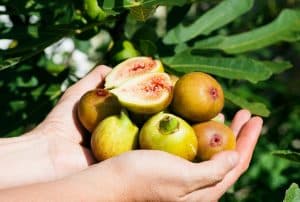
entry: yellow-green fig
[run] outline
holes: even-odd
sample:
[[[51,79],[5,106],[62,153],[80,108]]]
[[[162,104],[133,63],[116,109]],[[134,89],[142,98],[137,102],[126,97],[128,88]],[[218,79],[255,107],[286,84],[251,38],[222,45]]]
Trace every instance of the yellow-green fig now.
[[[152,117],[145,123],[140,132],[139,141],[141,149],[146,149],[161,150],[181,157],[191,161],[194,159],[197,153],[197,149],[198,145],[197,138],[193,129],[187,122],[180,118],[172,114],[168,113],[160,112]]]
[[[137,148],[138,138],[138,127],[132,123],[128,116],[126,112],[122,110],[120,115],[115,115],[108,117],[101,122],[99,124],[95,129],[92,134],[91,141],[91,148],[94,155],[97,160],[100,161],[116,156],[123,153]]]

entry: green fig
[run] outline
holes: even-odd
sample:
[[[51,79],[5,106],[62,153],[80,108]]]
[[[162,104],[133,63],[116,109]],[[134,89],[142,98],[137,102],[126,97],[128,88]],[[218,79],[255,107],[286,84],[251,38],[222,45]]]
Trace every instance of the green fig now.
[[[152,117],[145,123],[140,132],[139,142],[142,149],[147,149],[162,150],[181,157],[191,161],[194,159],[197,153],[197,144],[198,144],[196,135],[193,129],[187,122],[180,118],[172,114],[168,113],[160,112]]]
[[[121,106],[116,97],[108,91],[104,89],[98,89],[92,90],[85,93],[81,98],[78,104],[77,112],[79,120],[85,128],[91,132],[92,132],[99,122],[103,120],[105,118],[112,115],[119,114],[121,110]]]
[[[139,51],[135,49],[134,45],[129,41],[127,40],[123,40],[125,41],[118,42],[114,47],[112,51],[116,51],[116,53],[113,57],[113,60],[117,62],[119,62],[126,59],[136,57],[140,55]]]
[[[110,158],[123,153],[137,148],[138,138],[138,127],[132,123],[128,116],[126,112],[122,110],[119,116],[115,115],[106,118],[101,122],[99,124],[95,129],[92,134],[91,141],[91,148],[94,155],[97,160],[100,161]]]

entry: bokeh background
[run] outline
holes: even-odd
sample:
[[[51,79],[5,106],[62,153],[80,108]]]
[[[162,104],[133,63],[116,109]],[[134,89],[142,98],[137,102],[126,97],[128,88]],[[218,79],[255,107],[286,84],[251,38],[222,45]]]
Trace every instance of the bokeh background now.
[[[183,6],[161,6],[146,12],[146,18],[141,21],[130,11],[125,9],[120,11],[117,15],[102,21],[90,17],[84,9],[83,2],[78,0],[74,1],[62,0],[58,1],[0,0],[0,70],[0,107],[1,111],[0,122],[0,137],[11,137],[18,136],[31,129],[44,118],[51,109],[67,87],[81,78],[97,64],[104,64],[113,66],[126,58],[138,55],[149,55],[155,57],[174,56],[174,47],[165,45],[162,40],[166,33],[181,21],[187,24],[191,23],[204,13],[221,2],[217,0],[187,1]],[[269,79],[254,84],[241,80],[230,80],[217,77],[223,85],[230,87],[231,91],[248,100],[263,103],[271,113],[264,117],[264,128],[249,169],[231,189],[224,196],[220,201],[262,201],[267,202],[282,201],[286,191],[293,182],[300,183],[300,164],[294,161],[290,161],[271,154],[278,150],[288,150],[300,153],[300,20],[297,21],[295,34],[299,39],[288,42],[281,41],[275,44],[238,55],[264,61],[289,61],[292,66],[272,75]],[[230,35],[248,31],[272,22],[285,9],[300,10],[300,0],[256,0],[250,11],[240,16],[230,23],[211,33],[211,35]],[[224,113],[229,121],[240,107],[230,102],[226,102]],[[222,56],[228,56],[224,53],[208,51],[203,55]],[[203,36],[199,36],[196,40],[201,40]],[[175,51],[183,48],[177,46]],[[192,41],[184,45],[192,45]]]

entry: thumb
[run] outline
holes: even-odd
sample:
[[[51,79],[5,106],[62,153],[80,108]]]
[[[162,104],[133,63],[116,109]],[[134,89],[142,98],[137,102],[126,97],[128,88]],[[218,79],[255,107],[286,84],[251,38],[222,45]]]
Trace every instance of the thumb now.
[[[228,172],[234,168],[237,164],[239,160],[239,157],[237,152],[233,151],[224,151],[214,156],[211,160],[202,162],[200,163],[194,163],[192,169],[190,169],[192,177],[191,175],[190,179],[194,182],[191,183],[192,187],[194,190],[207,186],[214,184],[222,180]]]
[[[74,103],[73,104],[86,92],[90,90],[94,89],[101,84],[104,80],[106,76],[111,70],[112,69],[104,65],[100,65],[93,69],[90,73],[73,85],[67,89],[63,96],[62,96],[61,100],[63,100],[67,99],[72,101]]]

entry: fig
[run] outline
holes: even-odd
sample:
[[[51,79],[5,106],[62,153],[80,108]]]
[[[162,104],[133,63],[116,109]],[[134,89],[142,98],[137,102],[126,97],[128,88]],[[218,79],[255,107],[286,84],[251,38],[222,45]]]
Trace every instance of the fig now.
[[[137,76],[152,72],[164,72],[164,69],[162,64],[159,60],[155,60],[150,57],[133,57],[126,60],[114,67],[112,71],[108,74],[105,80],[105,88],[107,89],[111,89],[119,86],[126,81]]]
[[[122,110],[120,115],[115,115],[107,117],[103,121],[99,123],[95,129],[92,134],[91,141],[91,148],[94,155],[97,160],[100,161],[110,158],[123,153],[137,148],[138,138],[138,127],[132,123],[128,116],[126,112]]]
[[[183,75],[176,83],[174,89],[173,101],[171,105],[174,113],[188,120],[196,122],[207,121],[216,116],[223,109],[224,103],[224,96],[223,91],[221,86],[214,78],[209,75],[205,73],[199,72],[193,72]]]
[[[224,115],[219,113],[219,114],[211,119],[209,120],[219,122],[221,123],[224,123]]]
[[[111,115],[118,114],[119,114],[121,110],[121,106],[117,98],[107,90],[99,88],[100,89],[91,90],[87,92],[83,95],[79,101],[77,111],[78,117],[80,121],[85,128],[91,132],[91,130],[92,132],[97,125],[97,124],[105,118]]]
[[[232,130],[227,126],[222,123],[214,121],[206,121],[208,122],[204,122],[196,124],[192,126],[196,134],[198,140],[198,144],[197,159],[202,160],[208,160],[214,155],[222,151],[227,150],[234,150],[236,146],[236,141],[235,136]]]
[[[179,77],[173,74],[169,74],[170,77],[173,85],[174,87],[176,83],[179,79]]]
[[[181,157],[191,161],[194,159],[197,153],[197,138],[193,129],[186,121],[172,114],[168,113],[161,112],[151,117],[141,128],[139,139],[139,144],[142,149],[146,149],[161,150]]]
[[[164,73],[148,73],[133,78],[127,81],[120,86],[109,91],[117,96],[120,103],[129,110],[136,113],[145,114],[153,114],[161,111],[167,107],[171,102],[173,89],[172,82],[168,74]]]
[[[119,62],[126,59],[139,56],[140,55],[139,51],[135,49],[134,45],[129,41],[128,40],[124,40],[124,41],[117,42],[112,51],[113,53],[114,51],[116,52],[113,57],[112,59],[117,62]]]

